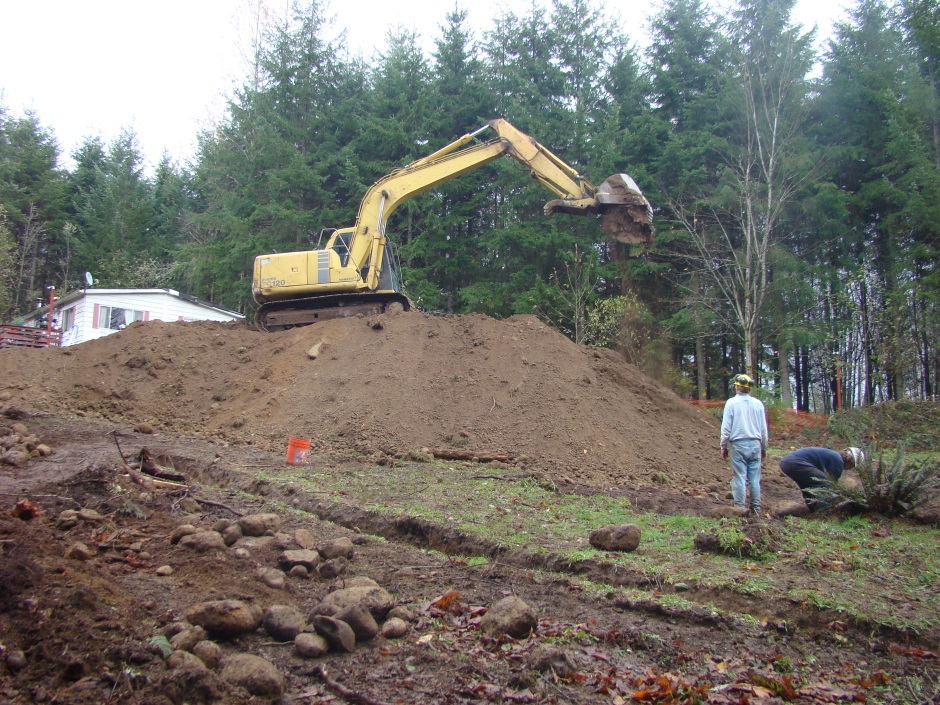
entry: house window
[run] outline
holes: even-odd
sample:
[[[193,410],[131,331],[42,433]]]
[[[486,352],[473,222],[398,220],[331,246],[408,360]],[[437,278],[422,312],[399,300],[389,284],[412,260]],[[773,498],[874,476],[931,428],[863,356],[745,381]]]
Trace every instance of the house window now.
[[[61,330],[64,332],[72,329],[75,322],[75,307],[64,310],[62,313]]]
[[[146,317],[143,311],[104,306],[99,306],[98,315],[97,327],[115,330],[121,330],[134,321],[142,321]]]

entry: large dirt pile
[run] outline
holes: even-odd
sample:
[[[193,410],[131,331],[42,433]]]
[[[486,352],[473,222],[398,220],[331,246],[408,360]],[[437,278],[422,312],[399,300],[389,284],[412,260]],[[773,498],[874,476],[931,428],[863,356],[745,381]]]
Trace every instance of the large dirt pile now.
[[[8,403],[39,410],[69,410],[162,429],[285,450],[290,436],[310,437],[316,449],[388,455],[445,447],[480,454],[507,454],[517,464],[555,479],[602,488],[659,485],[677,490],[706,488],[726,481],[728,473],[717,454],[718,421],[650,380],[612,351],[581,348],[530,315],[499,321],[481,315],[436,317],[418,312],[336,320],[279,333],[261,333],[240,324],[139,322],[112,336],[65,349],[0,351],[0,390]]]

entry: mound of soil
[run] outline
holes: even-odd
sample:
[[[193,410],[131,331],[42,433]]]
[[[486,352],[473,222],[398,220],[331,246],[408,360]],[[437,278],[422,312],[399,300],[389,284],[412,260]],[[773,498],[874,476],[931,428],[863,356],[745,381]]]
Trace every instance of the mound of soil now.
[[[131,423],[286,450],[289,437],[311,438],[314,448],[344,449],[362,455],[399,455],[431,449],[455,449],[470,455],[508,455],[513,463],[556,480],[605,489],[657,485],[680,491],[725,488],[729,473],[717,453],[718,421],[647,378],[613,351],[579,347],[532,316],[516,316],[501,322],[481,315],[438,317],[412,312],[366,318],[338,319],[280,333],[261,333],[240,324],[138,322],[111,336],[64,349],[0,351],[0,376],[7,381],[2,392],[8,402],[28,408],[61,408]]]

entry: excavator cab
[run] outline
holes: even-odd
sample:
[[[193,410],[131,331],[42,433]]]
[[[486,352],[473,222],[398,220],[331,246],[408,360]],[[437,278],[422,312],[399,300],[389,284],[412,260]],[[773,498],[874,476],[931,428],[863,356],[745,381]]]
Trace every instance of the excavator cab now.
[[[337,253],[340,259],[340,263],[343,267],[347,266],[350,254],[350,245],[353,233],[350,231],[343,232],[338,230],[335,235],[331,239],[332,244],[330,248]]]

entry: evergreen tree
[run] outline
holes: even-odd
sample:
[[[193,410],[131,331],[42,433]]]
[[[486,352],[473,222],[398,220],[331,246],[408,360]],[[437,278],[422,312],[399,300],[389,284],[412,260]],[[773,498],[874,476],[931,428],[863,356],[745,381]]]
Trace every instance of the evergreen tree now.
[[[215,131],[201,135],[198,164],[193,177],[199,205],[192,218],[196,228],[180,251],[178,274],[190,287],[207,298],[243,311],[252,305],[249,292],[253,257],[269,252],[309,249],[323,228],[351,225],[368,176],[350,144],[363,113],[365,78],[361,63],[343,61],[344,38],[329,38],[323,3],[313,0],[307,3],[292,2],[289,15],[268,30],[256,48],[255,73],[230,101],[227,117]]]
[[[863,404],[935,387],[936,353],[923,344],[923,334],[935,326],[923,317],[932,307],[918,294],[935,274],[935,257],[938,175],[928,60],[925,65],[916,37],[930,37],[915,31],[918,23],[908,11],[912,26],[907,33],[894,9],[877,0],[861,0],[849,15],[849,22],[838,25],[825,68],[820,100],[825,121],[821,132],[834,157],[832,177],[851,227],[844,241],[849,245],[833,263],[844,268],[858,287],[847,329],[860,344],[861,355],[852,360],[853,381]],[[919,341],[911,332],[919,331]]]
[[[88,138],[78,149],[74,159],[78,165],[72,179],[72,206],[75,214],[77,262],[80,269],[94,272],[105,286],[139,286],[140,279],[136,270],[139,264],[150,258],[153,243],[151,239],[155,215],[152,188],[143,171],[143,159],[135,133],[125,130],[104,150],[98,138]]]
[[[34,299],[44,297],[44,286],[53,284],[51,269],[55,262],[56,239],[63,222],[64,194],[63,173],[58,167],[58,146],[52,133],[42,126],[37,116],[29,111],[20,119],[10,115],[4,106],[0,105],[0,207],[4,210],[7,229],[16,243],[12,253],[14,273],[11,292],[11,308],[16,313],[23,313],[33,307]]]
[[[402,255],[406,263],[405,280],[409,294],[419,305],[428,309],[453,312],[457,305],[459,290],[478,279],[481,254],[477,240],[484,226],[493,176],[492,169],[484,168],[463,175],[434,189],[433,201],[421,228],[411,230],[402,249]],[[428,118],[429,132],[426,150],[430,152],[480,127],[495,116],[494,97],[483,74],[483,66],[476,43],[468,27],[466,10],[456,8],[447,15],[436,44],[431,71],[430,86],[433,105],[444,106],[443,110],[431,110]],[[479,138],[484,140],[494,135],[486,130]]]
[[[708,267],[685,225],[698,228],[698,216],[707,197],[716,190],[723,163],[720,154],[733,117],[722,95],[732,74],[729,42],[710,6],[700,0],[669,0],[651,20],[650,31],[652,41],[648,51],[649,99],[652,106],[651,115],[641,134],[647,135],[642,153],[648,166],[649,197],[656,206],[657,245],[649,257],[629,262],[628,279],[672,332],[678,359],[689,356],[700,396],[711,395],[709,381],[728,377],[717,331],[727,333],[725,300],[707,271]],[[721,387],[714,392],[723,395]]]

